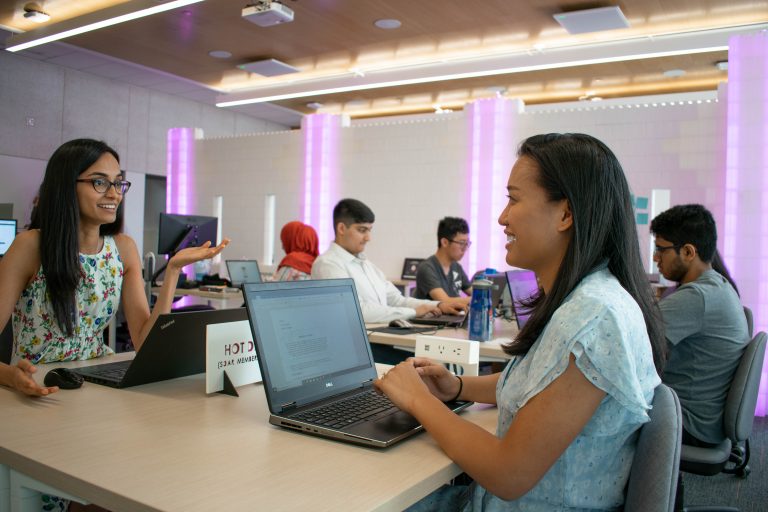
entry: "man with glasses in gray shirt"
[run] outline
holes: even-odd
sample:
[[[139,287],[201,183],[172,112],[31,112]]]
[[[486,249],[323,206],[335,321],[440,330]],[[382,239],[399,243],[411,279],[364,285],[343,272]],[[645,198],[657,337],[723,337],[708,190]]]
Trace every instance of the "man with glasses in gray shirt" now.
[[[451,298],[461,297],[468,306],[472,290],[470,281],[459,262],[470,245],[468,224],[464,219],[455,217],[445,217],[438,223],[437,238],[438,247],[436,253],[425,260],[418,266],[414,297],[421,299],[428,299],[442,301]],[[467,295],[462,298],[462,292]]]
[[[703,205],[692,204],[673,207],[654,218],[649,229],[655,236],[654,260],[665,279],[679,283],[678,288],[659,303],[666,331],[669,353],[662,380],[676,391],[680,399],[683,415],[683,443],[696,446],[715,446],[724,440],[723,419],[725,401],[736,369],[749,337],[745,314],[738,295],[726,270],[716,271],[712,266],[717,241],[716,224],[711,214]]]

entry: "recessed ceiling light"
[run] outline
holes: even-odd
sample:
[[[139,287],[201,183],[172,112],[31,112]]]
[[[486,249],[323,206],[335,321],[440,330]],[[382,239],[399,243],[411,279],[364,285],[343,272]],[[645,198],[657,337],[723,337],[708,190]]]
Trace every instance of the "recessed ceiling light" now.
[[[718,70],[725,71],[729,70],[728,69],[728,62],[729,61],[726,60],[722,61],[717,61],[715,64]]]
[[[625,28],[629,28],[629,22],[618,6],[596,8],[579,10],[570,12],[560,13],[553,15],[554,19],[570,34],[578,34]]]
[[[319,102],[310,102],[306,104],[306,107],[311,109],[313,110],[317,110],[323,107],[323,104]]]
[[[231,57],[232,57],[232,53],[228,51],[222,50],[213,50],[208,52],[208,55],[213,58],[222,59],[227,59]]]
[[[374,22],[374,25],[379,28],[387,30],[400,28],[402,24],[399,20],[395,19],[379,19]]]
[[[663,72],[663,76],[673,78],[684,76],[686,73],[686,71],[681,69],[671,69]]]
[[[24,6],[24,18],[37,23],[42,23],[46,22],[50,20],[50,15],[44,12],[40,6],[36,3],[29,3]]]

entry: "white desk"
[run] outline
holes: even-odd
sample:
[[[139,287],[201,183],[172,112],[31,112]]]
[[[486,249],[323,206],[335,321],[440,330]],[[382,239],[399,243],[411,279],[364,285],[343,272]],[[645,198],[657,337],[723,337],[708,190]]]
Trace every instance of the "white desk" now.
[[[78,390],[63,391],[43,399],[32,399],[0,387],[0,479],[6,467],[114,511],[307,510],[401,510],[460,473],[460,469],[447,458],[426,432],[385,450],[366,448],[296,433],[269,425],[266,401],[261,384],[238,387],[239,398],[222,395],[205,396],[204,374],[121,390],[88,383]],[[496,408],[476,405],[462,416],[492,432],[496,429]],[[132,352],[109,357],[120,359],[132,357]],[[41,367],[37,377],[41,380],[47,368]],[[83,366],[83,362],[66,366]]]
[[[516,323],[496,318],[494,325],[493,340],[480,343],[480,361],[508,361],[511,357],[502,350],[502,342],[507,343],[517,335],[518,331]],[[368,337],[370,342],[380,344],[411,349],[415,348],[417,334],[393,334],[369,331]],[[468,331],[463,328],[448,327],[424,334],[459,339],[468,339]],[[384,326],[386,324],[367,324],[366,327],[373,328]],[[416,326],[420,328],[429,326]]]

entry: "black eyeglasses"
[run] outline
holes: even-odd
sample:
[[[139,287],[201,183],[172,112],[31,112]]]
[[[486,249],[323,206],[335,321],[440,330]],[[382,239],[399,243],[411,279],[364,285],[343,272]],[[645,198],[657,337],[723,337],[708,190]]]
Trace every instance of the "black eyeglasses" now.
[[[676,251],[681,248],[685,244],[681,244],[679,245],[662,246],[656,245],[654,247],[654,255],[659,255],[663,253],[664,251],[672,249],[676,250]]]
[[[463,241],[449,240],[449,243],[454,243],[462,247],[463,248],[467,248],[471,246],[472,242],[468,240],[469,241]]]
[[[131,182],[119,179],[113,182],[111,182],[104,178],[92,178],[88,179],[78,179],[77,182],[91,183],[95,191],[103,194],[107,192],[110,187],[114,187],[116,192],[121,195],[125,194],[130,188]]]

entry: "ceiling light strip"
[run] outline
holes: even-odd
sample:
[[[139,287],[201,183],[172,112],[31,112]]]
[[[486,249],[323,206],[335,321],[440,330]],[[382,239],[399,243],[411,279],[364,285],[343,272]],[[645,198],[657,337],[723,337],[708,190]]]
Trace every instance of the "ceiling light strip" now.
[[[15,52],[99,29],[181,7],[204,0],[176,0],[170,2],[127,13],[68,29],[63,29],[64,25],[68,26],[85,16],[64,21],[60,23],[11,37],[9,42],[23,41],[6,48],[7,51]],[[117,6],[122,8],[131,7],[133,1]],[[53,34],[43,35],[53,30]]]
[[[384,88],[425,83],[491,76],[589,65],[647,59],[708,52],[727,51],[728,45],[720,45],[702,48],[684,49],[607,57],[594,58],[507,68],[441,75],[389,81],[377,83],[346,86],[251,98],[247,99],[219,102],[216,107],[229,107],[314,96],[354,91]]]

